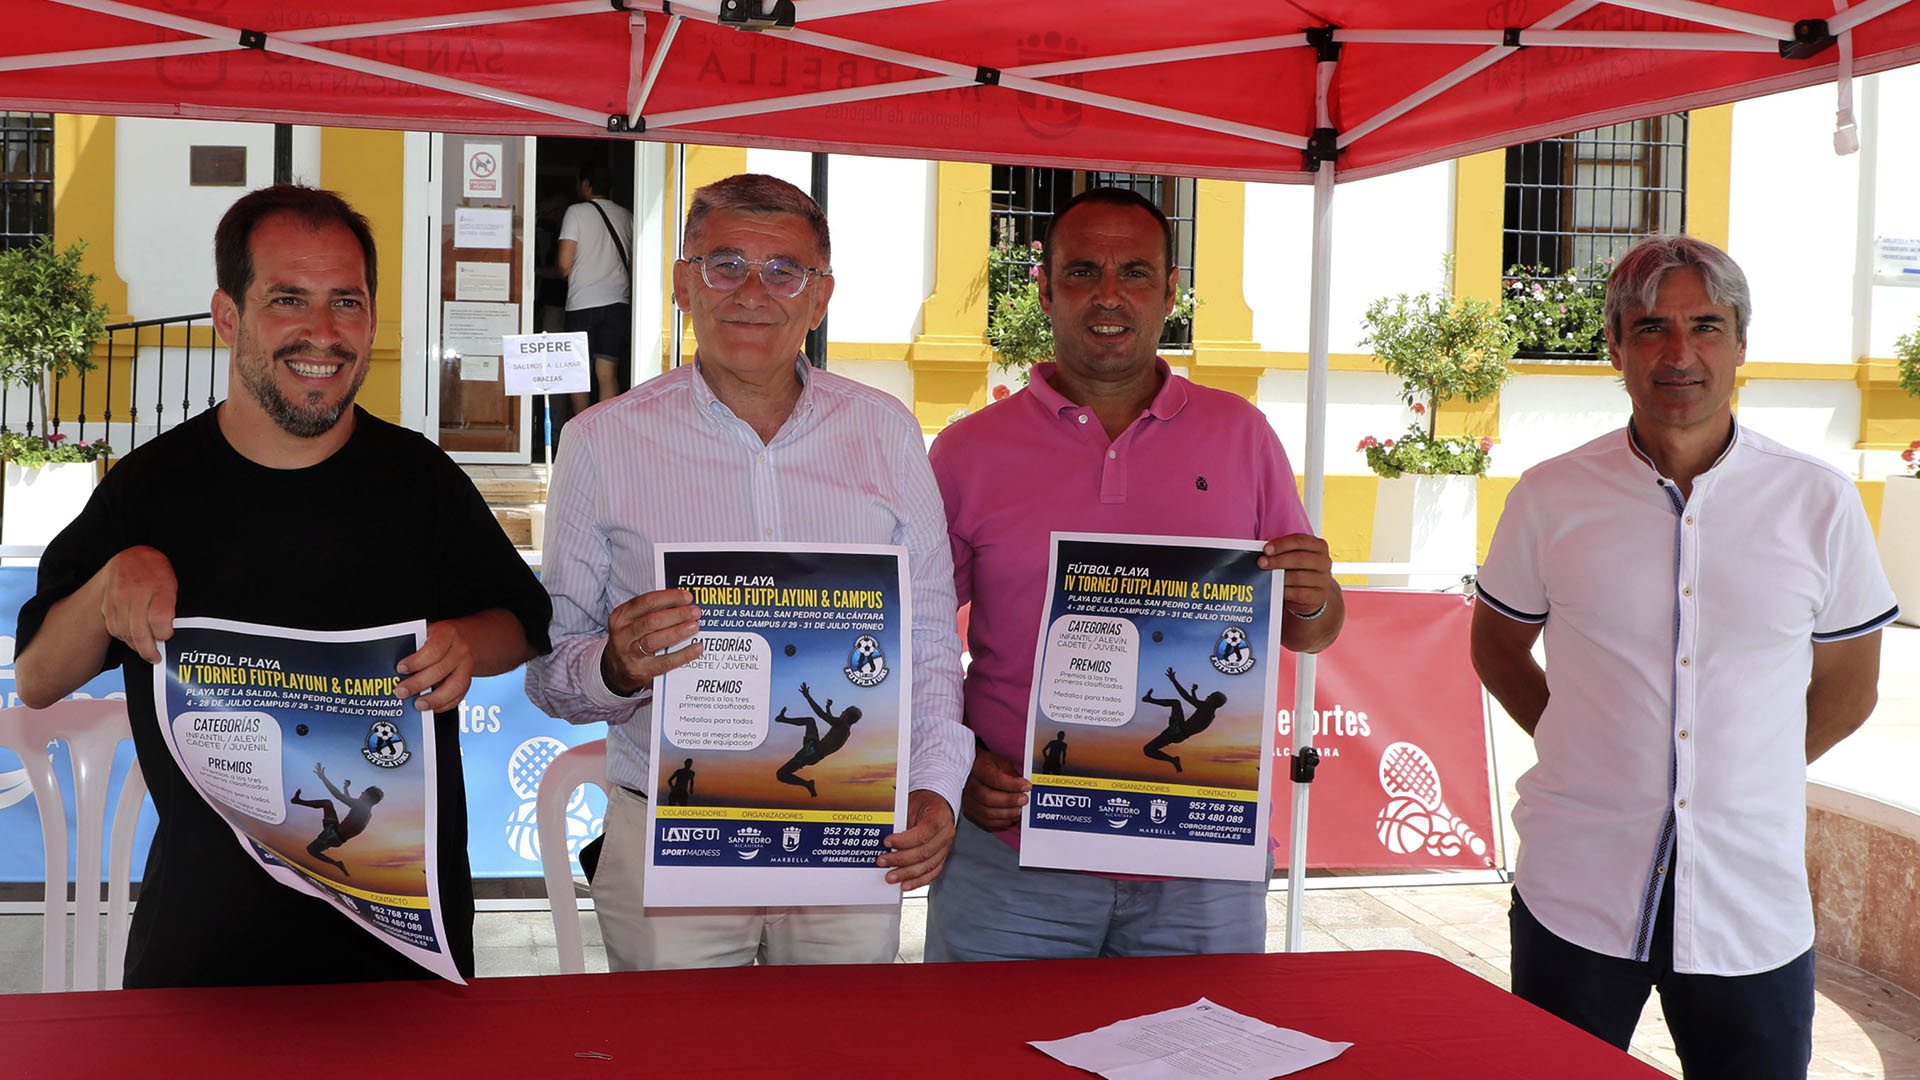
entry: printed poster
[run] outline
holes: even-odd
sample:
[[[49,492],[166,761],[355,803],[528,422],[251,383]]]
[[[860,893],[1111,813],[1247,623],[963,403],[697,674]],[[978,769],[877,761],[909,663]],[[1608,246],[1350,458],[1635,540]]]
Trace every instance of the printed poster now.
[[[691,591],[700,610],[701,657],[655,680],[645,894],[647,906],[841,905],[897,902],[899,891],[877,864],[885,836],[904,827],[912,665],[909,653],[911,613],[903,547],[848,545],[794,549],[791,545],[739,544],[720,551],[693,544],[656,544],[656,582]]]
[[[431,716],[394,697],[397,663],[425,641],[424,621],[351,631],[315,632],[210,618],[177,619],[154,672],[154,694],[161,732],[176,763],[204,800],[228,822],[241,846],[275,881],[328,901],[396,951],[449,980],[464,983],[448,951],[438,894],[436,755]]]
[[[1022,866],[1256,881],[1267,878],[1268,807],[1274,744],[1273,708],[1280,648],[1278,575],[1258,568],[1260,541],[1054,532],[1049,573],[1050,589],[1036,652],[1027,737],[1031,797],[1023,812]]]

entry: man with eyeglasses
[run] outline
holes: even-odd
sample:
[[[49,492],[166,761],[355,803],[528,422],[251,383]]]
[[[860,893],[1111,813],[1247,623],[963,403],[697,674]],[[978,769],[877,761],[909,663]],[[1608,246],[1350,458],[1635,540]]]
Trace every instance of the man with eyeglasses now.
[[[908,828],[887,838],[887,879],[908,890],[933,880],[944,864],[972,751],[959,719],[959,672],[951,559],[941,505],[916,419],[890,395],[808,365],[801,342],[822,320],[834,287],[826,216],[804,192],[772,176],[738,175],[697,190],[687,216],[683,257],[674,264],[674,299],[692,320],[699,345],[696,360],[587,411],[567,426],[549,490],[544,580],[554,600],[554,653],[528,668],[528,696],[552,715],[578,723],[608,722],[609,799],[605,845],[592,885],[611,968],[625,970],[777,963],[892,962],[898,949],[899,903],[855,907],[652,909],[642,903],[652,679],[697,657],[699,645],[660,655],[698,630],[700,612],[684,589],[660,589],[653,577],[653,544],[667,542],[887,543],[907,547],[911,579],[913,670]]]
[[[1030,784],[1023,778],[1028,708],[1053,530],[1266,539],[1261,568],[1284,571],[1282,643],[1293,651],[1318,652],[1333,642],[1344,620],[1344,605],[1325,541],[1311,534],[1284,451],[1264,415],[1239,396],[1199,386],[1173,374],[1156,350],[1178,288],[1170,225],[1160,208],[1130,189],[1098,188],[1079,194],[1054,216],[1045,237],[1039,296],[1053,323],[1055,360],[1034,366],[1027,388],[949,427],[934,443],[931,457],[949,519],[958,598],[970,604],[971,663],[965,683],[966,723],[979,739],[948,869],[929,896],[927,960],[993,960],[1264,951],[1266,883],[1174,878],[1139,879],[1019,866],[1020,820]],[[1187,696],[1195,712],[1148,743],[1151,756],[1168,739],[1196,731],[1214,700]]]

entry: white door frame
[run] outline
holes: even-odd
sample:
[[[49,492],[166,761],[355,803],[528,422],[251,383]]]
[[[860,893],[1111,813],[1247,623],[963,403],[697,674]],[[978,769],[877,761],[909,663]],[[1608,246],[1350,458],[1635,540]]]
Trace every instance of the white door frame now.
[[[440,241],[442,196],[446,179],[440,166],[446,137],[439,133],[407,132],[404,137],[403,221],[407,224],[402,243],[402,308],[401,401],[402,423],[437,443],[440,426],[439,402],[441,382],[438,354],[442,320],[437,285],[441,278],[443,260]],[[520,247],[523,254],[521,277],[520,332],[531,332],[533,276],[529,195],[534,191],[536,139],[523,137]],[[520,400],[519,446],[513,451],[449,451],[455,462],[477,464],[527,464],[531,459],[531,397],[521,396]]]

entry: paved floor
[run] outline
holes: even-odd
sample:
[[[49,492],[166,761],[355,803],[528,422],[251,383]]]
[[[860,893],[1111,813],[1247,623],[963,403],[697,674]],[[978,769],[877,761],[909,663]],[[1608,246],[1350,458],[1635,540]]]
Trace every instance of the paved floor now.
[[[1383,889],[1318,889],[1307,892],[1303,917],[1303,947],[1316,951],[1392,948],[1419,950],[1439,955],[1504,987],[1508,984],[1507,887],[1500,885],[1432,885]],[[1819,960],[1812,1080],[1920,1080],[1920,998],[1841,962],[1824,957]],[[1909,778],[1920,750],[1920,629],[1895,627],[1885,634],[1879,708],[1865,728],[1810,769],[1815,778],[1913,806],[1920,794]],[[558,971],[551,921],[545,911],[483,911],[476,924],[477,968],[481,977],[506,977]],[[37,915],[0,915],[0,993],[38,989],[40,927]],[[1657,1002],[1651,1002],[1633,1041],[1633,1054],[1673,1074],[1680,1072]],[[1496,759],[1509,806],[1513,781],[1531,760],[1529,741],[1501,716],[1495,724]],[[900,960],[911,963],[922,959],[925,901],[914,897],[904,904]],[[1269,952],[1283,948],[1286,907],[1284,892],[1269,898]],[[606,959],[593,918],[584,918],[588,971],[606,971]]]

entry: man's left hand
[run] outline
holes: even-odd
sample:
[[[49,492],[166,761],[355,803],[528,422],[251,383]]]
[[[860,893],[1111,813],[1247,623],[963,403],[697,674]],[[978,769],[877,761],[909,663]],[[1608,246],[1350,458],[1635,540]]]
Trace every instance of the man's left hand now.
[[[944,865],[955,834],[953,812],[943,797],[930,790],[921,789],[909,792],[907,830],[887,836],[883,842],[892,850],[878,859],[878,865],[892,868],[885,879],[890,883],[897,883],[905,891],[930,883],[938,876]]]
[[[1319,652],[1333,642],[1344,622],[1344,601],[1340,587],[1334,578],[1329,547],[1325,540],[1312,534],[1298,533],[1268,539],[1258,565],[1263,569],[1285,572],[1282,605],[1290,618],[1283,620],[1282,639],[1286,647],[1296,652]]]
[[[429,623],[425,643],[421,649],[401,660],[396,668],[399,673],[408,677],[395,689],[395,696],[403,700],[416,695],[415,706],[421,711],[436,712],[454,707],[464,696],[470,685],[474,667],[473,651],[454,620]]]
[[[1296,615],[1311,615],[1320,610],[1339,589],[1333,578],[1330,550],[1325,540],[1314,535],[1301,533],[1272,538],[1266,542],[1259,565],[1263,570],[1285,570],[1284,604],[1289,612]]]

